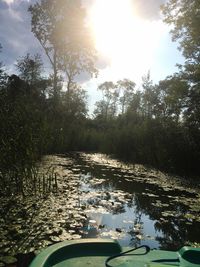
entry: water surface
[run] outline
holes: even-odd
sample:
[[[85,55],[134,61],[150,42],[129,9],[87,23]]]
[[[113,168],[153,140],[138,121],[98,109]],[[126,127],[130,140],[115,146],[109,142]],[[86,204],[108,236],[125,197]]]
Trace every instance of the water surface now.
[[[70,153],[66,155],[45,156],[41,169],[52,166],[58,177],[58,189],[42,197],[39,195],[35,196],[34,193],[25,199],[15,195],[10,199],[1,198],[0,221],[0,256],[15,255],[19,253],[37,252],[54,243],[66,240],[93,237],[117,239],[122,246],[134,246],[142,244],[147,244],[152,248],[171,249],[175,250],[190,242],[200,242],[200,196],[198,184],[194,185],[188,180],[184,181],[176,177],[172,177],[153,169],[138,165],[129,165],[102,154],[82,153]]]

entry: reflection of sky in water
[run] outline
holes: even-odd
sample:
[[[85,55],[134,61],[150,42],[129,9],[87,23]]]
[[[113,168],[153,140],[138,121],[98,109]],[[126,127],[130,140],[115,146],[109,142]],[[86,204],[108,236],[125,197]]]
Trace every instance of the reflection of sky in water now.
[[[159,243],[154,240],[149,240],[147,239],[156,236],[156,234],[154,227],[154,221],[150,220],[145,214],[141,215],[140,219],[137,223],[137,216],[134,208],[130,208],[125,205],[125,212],[114,215],[110,214],[88,213],[90,219],[96,220],[96,225],[92,225],[88,223],[89,227],[84,229],[89,231],[87,237],[93,237],[100,236],[101,238],[101,233],[106,232],[110,233],[110,229],[115,231],[117,229],[122,230],[122,234],[118,240],[121,246],[126,246],[143,244],[147,244],[153,248],[159,248]],[[134,222],[142,225],[141,231],[142,237],[143,235],[144,240],[140,240],[135,237],[136,233],[131,235],[131,231],[134,227]],[[107,237],[112,238],[112,234]],[[104,228],[98,229],[99,226]],[[102,238],[103,237],[107,238],[103,234]],[[133,239],[133,242],[130,240]]]
[[[166,184],[164,188],[158,183],[151,183],[151,178],[147,175],[152,175],[151,170],[145,170],[141,167],[132,171],[124,168],[122,163],[113,161],[113,167],[107,157],[101,156],[101,159],[92,157],[90,160],[87,160],[87,167],[85,168],[84,157],[80,166],[82,165],[80,177],[81,182],[80,189],[82,192],[82,204],[86,205],[86,213],[88,217],[88,221],[83,229],[89,234],[85,234],[84,237],[93,237],[116,238],[122,246],[134,246],[142,244],[147,244],[152,248],[156,248],[175,249],[183,245],[187,241],[197,236],[191,225],[195,226],[196,231],[198,230],[194,223],[188,222],[182,215],[188,212],[188,206],[179,201],[179,197],[192,198],[193,196],[183,190],[172,188]],[[140,231],[135,230],[137,225],[141,225]],[[89,220],[95,220],[96,224],[90,224]],[[135,175],[138,171],[139,175]]]
[[[156,233],[154,227],[154,221],[149,219],[148,215],[141,214],[137,214],[136,210],[137,210],[133,200],[131,206],[123,203],[119,206],[120,210],[115,211],[113,215],[111,211],[109,214],[98,213],[94,212],[90,212],[87,214],[89,218],[95,221],[97,223],[91,224],[88,219],[88,224],[84,227],[84,231],[88,232],[85,237],[101,237],[115,238],[115,232],[119,231],[118,236],[119,243],[123,246],[138,245],[144,243],[150,245],[157,248],[159,247],[159,243],[152,238],[156,236]],[[115,190],[113,183],[110,182],[104,183],[104,179],[99,185],[97,179],[93,177],[91,173],[90,173],[80,175],[82,181],[81,186],[81,191],[89,193],[86,196],[86,198],[90,196],[89,192],[114,192]],[[135,224],[140,224],[141,228],[139,232],[136,233],[133,231]],[[115,199],[111,196],[109,198],[113,199],[113,203],[115,203]],[[142,236],[140,240],[136,236],[136,235]],[[105,236],[107,232],[108,236]],[[152,240],[148,240],[149,237]],[[106,204],[104,206],[106,209]],[[117,196],[117,190],[116,193]]]

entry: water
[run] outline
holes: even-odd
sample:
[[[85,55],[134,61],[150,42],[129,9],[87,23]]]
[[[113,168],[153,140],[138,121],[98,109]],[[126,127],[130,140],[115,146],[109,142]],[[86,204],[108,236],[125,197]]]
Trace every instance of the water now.
[[[197,183],[194,187],[189,180],[185,181],[176,177],[172,177],[155,170],[138,165],[128,165],[101,154],[72,153],[64,155],[49,156],[45,158],[45,164],[53,166],[58,178],[58,191],[50,193],[43,198],[33,195],[24,199],[17,196],[11,200],[1,197],[0,222],[0,255],[2,256],[39,251],[54,243],[66,240],[93,237],[117,239],[122,246],[133,246],[145,244],[153,248],[176,250],[190,242],[200,242],[200,191]]]
[[[195,242],[200,242],[200,215],[198,206],[199,200],[199,193],[193,189],[180,185],[175,178],[166,176],[160,172],[154,170],[146,169],[142,166],[128,166],[99,154],[80,154],[76,162],[80,168],[80,178],[81,204],[85,204],[88,218],[84,228],[85,232],[83,237],[103,237],[117,239],[122,246],[134,246],[142,244],[146,244],[153,248],[176,249],[190,241]]]

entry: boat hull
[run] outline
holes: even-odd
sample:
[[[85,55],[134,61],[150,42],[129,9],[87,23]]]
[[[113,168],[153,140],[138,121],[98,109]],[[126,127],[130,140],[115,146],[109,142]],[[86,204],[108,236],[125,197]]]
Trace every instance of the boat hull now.
[[[108,257],[122,253],[131,248],[121,248],[117,241],[106,239],[82,239],[80,240],[66,241],[55,244],[45,249],[34,259],[30,266],[31,267],[83,267],[90,266],[99,267],[106,266],[105,263]],[[137,250],[124,255],[124,256],[117,257],[109,262],[109,266],[132,267],[173,267],[177,266],[184,267],[200,267],[200,248],[183,247],[179,252],[175,252],[160,250],[150,250],[146,255],[143,247]]]

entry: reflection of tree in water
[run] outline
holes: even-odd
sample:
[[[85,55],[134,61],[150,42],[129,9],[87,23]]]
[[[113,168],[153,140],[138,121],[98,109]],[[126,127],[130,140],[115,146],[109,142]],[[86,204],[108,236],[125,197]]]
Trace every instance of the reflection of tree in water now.
[[[122,213],[126,212],[125,211],[125,209],[124,204],[120,206],[114,206],[112,209],[112,214],[114,215]]]
[[[142,218],[142,212],[141,212],[138,210],[136,210],[135,214],[135,218],[133,228],[128,232],[131,237],[130,241],[129,246],[134,247],[136,247],[140,245],[141,243],[141,238],[138,237],[142,235],[142,227],[143,223]]]
[[[166,219],[161,219],[156,222],[154,226],[156,231],[159,232],[163,231],[162,232],[162,236],[157,236],[156,239],[160,244],[162,249],[170,249],[175,250],[180,247],[183,246],[188,239],[188,227],[185,221],[180,217],[171,216]]]
[[[162,249],[177,249],[181,246],[188,240],[196,239],[194,231],[192,228],[195,222],[188,222],[192,225],[187,225],[188,221],[184,216],[188,211],[188,207],[180,203],[175,203],[168,197],[168,192],[163,190],[159,185],[144,183],[139,183],[133,180],[129,181],[123,180],[123,184],[120,177],[124,175],[123,169],[113,169],[111,165],[110,168],[102,165],[100,166],[93,163],[93,167],[90,171],[92,176],[95,171],[95,177],[104,178],[105,182],[99,185],[96,185],[92,188],[97,189],[108,193],[103,197],[110,204],[109,207],[105,205],[113,214],[119,214],[125,212],[126,207],[135,209],[134,215],[135,219],[134,225],[143,223],[142,220],[142,215],[148,216],[150,220],[155,221],[154,227],[157,234],[156,239],[159,242]],[[109,193],[119,189],[124,192],[132,193],[132,197],[128,199],[125,198],[125,202],[118,206],[114,204],[117,200]],[[141,244],[141,240],[137,238],[140,234],[130,229],[129,234],[131,238],[130,245],[133,246]],[[169,193],[175,196],[179,193],[183,197],[187,197],[186,192],[173,191]],[[130,173],[125,172],[126,176],[132,177]],[[190,237],[193,233],[194,237]],[[196,226],[195,229],[199,229]]]
[[[161,235],[157,236],[156,239],[160,244],[160,248],[165,249],[176,249],[184,245],[184,244],[188,239],[188,227],[184,218],[182,214],[184,214],[184,209],[182,205],[173,205],[172,211],[169,215],[164,218],[162,216],[162,212],[167,212],[165,207],[162,206],[158,207],[153,205],[149,209],[149,197],[138,194],[135,200],[136,209],[137,213],[145,214],[149,216],[151,220],[156,220],[154,227],[156,232],[161,233]],[[166,203],[166,198],[160,196],[159,200],[163,203]]]

